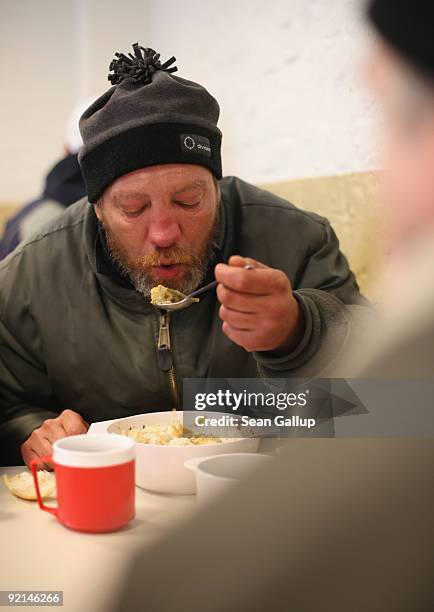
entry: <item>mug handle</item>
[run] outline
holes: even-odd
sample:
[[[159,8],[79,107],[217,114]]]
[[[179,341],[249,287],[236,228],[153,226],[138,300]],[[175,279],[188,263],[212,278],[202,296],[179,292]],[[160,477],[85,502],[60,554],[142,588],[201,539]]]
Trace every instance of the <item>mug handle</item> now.
[[[44,505],[40,492],[39,484],[37,474],[37,466],[44,463],[53,463],[52,455],[45,455],[47,456],[42,456],[32,460],[31,459],[30,466],[32,473],[36,491],[37,499],[40,509],[41,509],[50,513],[57,517],[58,513],[58,507],[51,507]]]

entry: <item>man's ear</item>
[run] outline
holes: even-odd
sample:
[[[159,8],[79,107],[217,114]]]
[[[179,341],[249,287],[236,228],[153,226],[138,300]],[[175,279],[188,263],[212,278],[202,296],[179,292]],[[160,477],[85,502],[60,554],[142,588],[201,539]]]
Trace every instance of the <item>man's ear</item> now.
[[[102,214],[101,213],[101,208],[102,208],[101,204],[101,200],[99,200],[93,205],[94,207],[95,213],[99,221],[101,221]]]

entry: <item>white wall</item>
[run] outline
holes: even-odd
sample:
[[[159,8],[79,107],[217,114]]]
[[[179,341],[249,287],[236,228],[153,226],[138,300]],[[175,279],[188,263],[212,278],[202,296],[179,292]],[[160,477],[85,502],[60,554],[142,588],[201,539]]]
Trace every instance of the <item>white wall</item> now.
[[[108,66],[115,52],[125,50],[133,42],[146,36],[148,3],[143,0],[28,0],[24,2],[0,1],[0,109],[2,136],[0,140],[0,202],[19,201],[34,197],[39,193],[47,170],[63,155],[64,133],[67,119],[77,103],[90,96],[97,97],[111,85],[107,80]]]
[[[224,168],[226,173],[235,173],[252,181],[261,182],[299,177],[325,175],[370,169],[374,166],[372,143],[373,108],[360,79],[360,66],[368,45],[368,31],[362,19],[363,0],[223,0],[201,3],[196,0],[184,0],[170,5],[156,1],[150,3],[150,46],[155,45],[168,56],[175,55],[178,60],[179,73],[205,84],[221,103],[221,126],[224,136]]]
[[[73,98],[77,83],[75,69],[74,8],[73,3],[60,3],[55,0],[28,0],[24,3],[1,1],[0,20],[0,108],[1,126],[0,151],[0,201],[31,197],[40,189],[41,176],[51,162],[61,153],[63,129],[70,103]]]
[[[360,18],[361,0],[174,0],[163,2],[155,0],[28,0],[24,3],[14,3],[3,0],[1,4],[0,47],[2,137],[0,141],[1,184],[0,201],[27,199],[39,191],[44,172],[61,154],[64,122],[78,99],[100,93],[108,87],[107,67],[115,51],[127,51],[134,41],[162,52],[162,60],[175,54],[180,75],[203,83],[219,100],[222,111],[220,125],[224,135],[223,160],[225,173],[236,174],[254,182],[359,171],[372,168],[375,163],[372,144],[373,107],[360,82],[359,69],[367,44],[368,34]]]

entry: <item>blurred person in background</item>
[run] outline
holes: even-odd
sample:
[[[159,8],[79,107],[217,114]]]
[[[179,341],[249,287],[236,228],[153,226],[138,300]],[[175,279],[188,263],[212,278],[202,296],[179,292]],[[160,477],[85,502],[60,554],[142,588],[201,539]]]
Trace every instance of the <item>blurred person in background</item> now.
[[[146,597],[146,610],[232,611],[365,612],[427,612],[434,609],[434,588],[432,578],[434,539],[434,496],[432,484],[433,439],[378,439],[290,440],[286,453],[247,484],[211,505],[153,548],[138,553],[126,568],[124,585],[112,610],[141,610]],[[379,34],[367,73],[385,113],[385,167],[383,179],[384,215],[388,232],[389,274],[387,304],[384,333],[372,332],[361,372],[370,377],[433,377],[434,341],[434,3],[412,3],[405,0],[375,0],[369,4],[369,15]],[[184,560],[179,564],[179,550]]]
[[[18,244],[27,239],[36,232],[46,223],[52,220],[61,213],[70,205],[82,198],[86,192],[85,186],[78,161],[78,153],[82,144],[82,140],[79,130],[79,118],[91,101],[87,100],[85,104],[81,103],[75,107],[68,119],[65,131],[64,147],[65,155],[61,160],[56,163],[46,176],[44,189],[41,196],[23,206],[6,222],[3,235],[0,239],[0,259],[4,258],[15,249]]]
[[[369,346],[360,360],[360,371],[365,377],[434,377],[434,4],[429,2],[414,4],[404,0],[377,0],[370,5],[369,16],[377,31],[376,44],[366,68],[366,77],[384,113],[383,142],[384,169],[381,178],[383,220],[387,239],[386,249],[387,253],[384,305],[386,324],[381,333],[372,335]]]

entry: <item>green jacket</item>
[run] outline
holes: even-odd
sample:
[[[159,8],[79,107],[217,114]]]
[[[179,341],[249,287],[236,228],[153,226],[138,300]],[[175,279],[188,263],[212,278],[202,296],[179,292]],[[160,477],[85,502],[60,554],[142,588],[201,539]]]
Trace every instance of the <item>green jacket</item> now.
[[[290,355],[273,359],[268,353],[250,353],[230,341],[222,332],[215,290],[207,294],[198,303],[170,316],[170,352],[167,346],[167,327],[159,312],[141,294],[115,279],[102,255],[94,208],[83,198],[31,239],[21,245],[0,264],[0,445],[4,462],[20,462],[19,446],[45,419],[54,417],[67,408],[79,412],[88,423],[140,413],[171,409],[181,394],[183,377],[256,377],[260,375],[306,377],[322,375],[347,343],[352,329],[357,323],[357,311],[367,308],[330,224],[326,219],[298,209],[286,201],[233,177],[221,180],[222,213],[216,257],[224,262],[234,253],[252,257],[287,274],[305,315],[306,331],[301,343]]]

